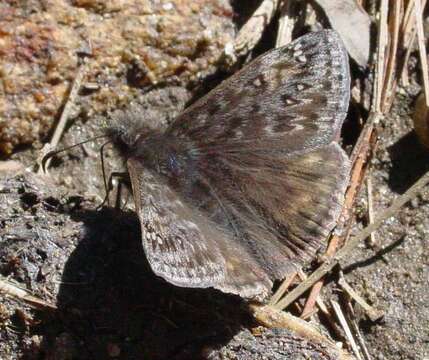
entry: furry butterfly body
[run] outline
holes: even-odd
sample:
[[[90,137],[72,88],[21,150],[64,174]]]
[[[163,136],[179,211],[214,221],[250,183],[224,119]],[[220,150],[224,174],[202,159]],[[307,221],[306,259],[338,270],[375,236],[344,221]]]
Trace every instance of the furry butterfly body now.
[[[348,179],[349,163],[347,156],[337,143],[349,100],[349,78],[347,54],[337,34],[331,30],[307,34],[286,46],[263,54],[187,109],[163,132],[144,130],[132,133],[125,127],[113,129],[114,138],[126,157],[137,211],[141,225],[143,246],[150,265],[155,273],[175,285],[187,287],[211,287],[246,298],[261,298],[270,292],[273,280],[285,277],[287,273],[312,259],[334,226],[339,215]]]

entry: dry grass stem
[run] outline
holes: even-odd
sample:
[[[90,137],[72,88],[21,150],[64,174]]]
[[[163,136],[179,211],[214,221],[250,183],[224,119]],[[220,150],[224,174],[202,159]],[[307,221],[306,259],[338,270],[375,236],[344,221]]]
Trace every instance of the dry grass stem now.
[[[421,4],[421,0],[415,0],[415,4],[414,8],[416,24],[419,53],[421,65],[423,82],[424,92],[425,96],[426,106],[429,107],[429,77],[427,61],[427,57],[425,45],[425,40],[423,26],[423,16]]]
[[[345,313],[348,320],[348,322],[352,329],[354,333],[354,335],[358,342],[360,347],[361,353],[365,360],[371,360],[371,356],[370,355],[364,339],[362,335],[356,320],[353,307],[350,301],[346,301],[346,311]]]
[[[409,85],[407,66],[411,53],[413,46],[417,33],[417,29],[415,25],[414,17],[413,15],[415,11],[414,8],[414,0],[409,0],[405,13],[403,21],[402,32],[402,40],[403,46],[406,50],[406,52],[402,59],[397,60],[400,64],[399,68],[398,73],[401,77],[402,82],[405,87]],[[423,9],[426,4],[427,0],[423,0],[421,3]]]
[[[360,347],[361,351],[362,354],[365,359],[366,360],[372,360],[371,356],[369,352],[364,339],[362,335],[358,325],[355,319],[350,319],[350,323],[354,332]]]
[[[380,100],[380,106],[383,113],[385,113],[389,110],[393,100],[396,87],[396,73],[397,57],[399,41],[399,33],[401,25],[402,6],[403,8],[402,0],[395,0],[391,9],[391,15],[388,21],[390,38],[388,42],[389,47],[386,67],[383,82],[382,96]]]
[[[310,288],[317,281],[330,271],[338,264],[349,257],[350,253],[365,239],[369,236],[370,233],[376,230],[389,218],[397,214],[401,207],[416,196],[429,182],[429,172],[428,172],[423,176],[409,189],[402,195],[397,198],[390,207],[381,213],[379,217],[376,218],[374,222],[366,227],[348,241],[343,248],[338,251],[334,258],[328,260],[321,265],[302,283],[288,294],[280,301],[276,304],[276,308],[284,309]]]
[[[369,224],[373,222],[374,220],[373,198],[373,191],[371,175],[372,174],[368,173],[366,181],[367,189],[367,193],[368,213],[368,222]],[[376,232],[374,232],[370,234],[369,241],[371,246],[374,246],[376,243]]]
[[[276,47],[280,47],[286,45],[292,41],[292,33],[295,23],[294,19],[293,19],[291,14],[292,2],[291,0],[285,0],[281,6],[281,11],[278,26],[278,30],[276,42]]]
[[[403,86],[409,86],[409,79],[407,65],[411,54],[412,48],[412,44],[414,43],[416,36],[416,27],[411,30],[410,38],[409,36],[408,44],[406,48],[406,52],[404,56],[401,68],[399,72]]]
[[[379,28],[378,35],[377,47],[376,68],[374,86],[373,108],[375,112],[381,113],[381,107],[382,91],[385,77],[384,73],[385,67],[385,61],[386,49],[388,42],[388,28],[387,24],[388,8],[388,0],[381,0],[380,7],[380,18],[378,23]]]
[[[356,291],[352,289],[350,285],[345,281],[344,277],[340,277],[340,279],[338,283],[345,292],[358,304],[362,307],[367,315],[370,319],[371,321],[375,321],[379,319],[384,316],[384,312],[378,310],[369,305]]]
[[[11,283],[5,279],[0,279],[0,293],[14,298],[23,301],[32,307],[42,309],[48,309],[55,310],[56,306],[45,301],[28,293],[27,291],[22,289]]]
[[[401,30],[404,34],[409,34],[414,26],[413,17],[412,15],[414,11],[414,0],[409,0],[404,14],[402,27]]]
[[[360,360],[363,360],[360,353],[359,349],[355,341],[352,333],[345,317],[342,311],[340,306],[336,301],[332,300],[331,299],[331,303],[335,313],[344,331],[355,356]]]
[[[42,154],[38,163],[39,164],[38,173],[41,174],[45,172],[49,166],[51,159],[47,159],[42,167],[42,159],[44,159],[46,154],[56,149],[66,126],[68,118],[74,104],[75,99],[81,86],[82,81],[87,71],[87,67],[85,61],[77,68],[77,73],[72,84],[71,89],[60,118],[50,142],[45,144],[41,152]]]
[[[273,305],[277,303],[281,298],[295,279],[297,275],[297,273],[295,272],[291,274],[284,280],[275,293],[274,293],[269,302],[269,305]]]

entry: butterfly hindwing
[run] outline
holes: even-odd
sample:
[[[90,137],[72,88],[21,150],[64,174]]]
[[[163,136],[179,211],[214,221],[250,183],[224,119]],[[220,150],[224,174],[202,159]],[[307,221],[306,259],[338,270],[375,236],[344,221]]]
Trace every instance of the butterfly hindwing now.
[[[159,177],[144,167],[137,161],[131,158],[127,161],[132,185],[136,209],[141,223],[143,245],[149,262],[156,275],[167,276],[169,281],[177,285],[190,285],[194,282],[199,284],[203,287],[212,285],[225,276],[225,263],[216,245],[207,241],[200,241],[201,233],[200,226],[190,219],[189,209]]]
[[[138,160],[130,158],[128,164],[133,190],[136,208],[141,224],[143,246],[152,270],[158,275],[177,286],[192,287],[214,287],[226,292],[238,294],[247,297],[257,297],[268,293],[271,282],[257,263],[247,255],[245,250],[233,241],[227,233],[223,233],[204,216],[188,206],[177,193],[156,174],[144,168]]]

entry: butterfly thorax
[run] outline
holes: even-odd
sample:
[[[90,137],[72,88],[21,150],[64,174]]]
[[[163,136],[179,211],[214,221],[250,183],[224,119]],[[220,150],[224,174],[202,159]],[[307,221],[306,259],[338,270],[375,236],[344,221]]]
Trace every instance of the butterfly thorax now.
[[[159,133],[153,133],[146,137],[140,136],[131,150],[130,156],[139,161],[144,167],[153,171],[171,180],[179,181],[188,180],[192,177],[195,170],[195,158],[192,154],[192,146],[180,140],[173,136]]]

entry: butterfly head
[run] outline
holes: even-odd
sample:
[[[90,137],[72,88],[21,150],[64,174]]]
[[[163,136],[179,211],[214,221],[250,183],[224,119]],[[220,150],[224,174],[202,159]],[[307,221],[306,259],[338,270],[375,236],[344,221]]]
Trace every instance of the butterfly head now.
[[[105,127],[106,133],[115,145],[116,148],[125,159],[133,158],[138,161],[145,167],[159,174],[171,179],[177,179],[191,176],[195,167],[196,154],[190,145],[171,135],[166,134],[158,129],[148,126],[141,121],[138,121],[135,116],[117,116],[112,118],[111,123]]]
[[[123,157],[127,158],[132,155],[138,145],[138,141],[140,145],[143,140],[149,137],[153,134],[159,133],[159,129],[150,121],[146,121],[144,114],[136,112],[134,109],[127,111],[118,110],[111,114],[108,121],[104,120],[103,123],[104,130],[107,135],[115,145]]]

